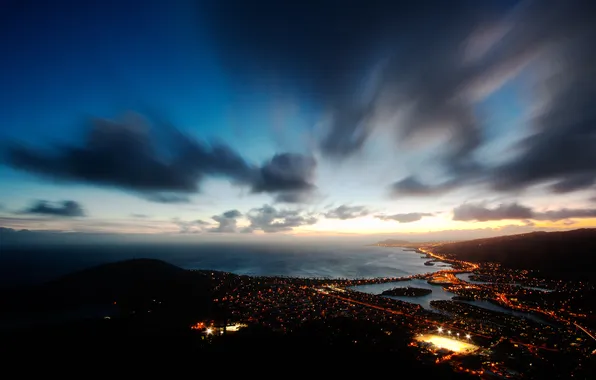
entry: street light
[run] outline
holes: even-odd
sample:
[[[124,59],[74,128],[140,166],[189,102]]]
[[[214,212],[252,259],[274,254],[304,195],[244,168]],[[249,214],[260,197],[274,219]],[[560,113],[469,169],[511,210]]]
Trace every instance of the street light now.
[[[471,335],[470,334],[466,334],[466,338],[469,340],[471,337]]]
[[[449,329],[448,334],[451,335],[451,331]]]
[[[209,335],[213,333],[213,330],[211,328],[207,328],[205,331],[206,334]]]
[[[443,332],[443,328],[441,327],[439,327],[438,330],[439,333],[442,333]]]

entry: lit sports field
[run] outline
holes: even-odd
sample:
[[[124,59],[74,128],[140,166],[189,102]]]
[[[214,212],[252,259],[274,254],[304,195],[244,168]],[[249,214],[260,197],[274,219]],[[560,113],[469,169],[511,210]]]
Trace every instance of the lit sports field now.
[[[429,334],[416,337],[416,341],[421,341],[433,344],[435,347],[449,350],[458,353],[463,354],[467,354],[472,352],[478,349],[478,346],[459,340],[449,338],[444,336],[432,334]]]

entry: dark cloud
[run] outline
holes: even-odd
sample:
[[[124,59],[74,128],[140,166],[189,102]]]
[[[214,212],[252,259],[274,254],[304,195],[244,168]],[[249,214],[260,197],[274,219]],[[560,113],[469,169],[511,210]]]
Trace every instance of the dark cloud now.
[[[304,212],[301,210],[280,210],[268,205],[263,205],[263,207],[250,210],[247,215],[251,225],[242,232],[251,232],[256,230],[260,230],[267,233],[273,233],[277,232],[290,231],[295,227],[315,224],[318,220],[314,215]]]
[[[552,191],[561,193],[583,189],[596,184],[596,171],[592,164],[596,159],[596,109],[592,106],[596,91],[596,51],[592,47],[596,34],[596,4],[589,0],[551,2],[527,1],[519,2],[485,1],[480,4],[472,0],[403,2],[347,0],[340,5],[334,0],[308,1],[297,4],[272,0],[220,0],[201,10],[227,68],[242,84],[258,82],[264,87],[273,83],[313,102],[329,115],[322,124],[326,129],[318,141],[323,153],[335,157],[344,157],[359,151],[365,144],[375,127],[381,125],[394,131],[397,142],[407,147],[410,141],[422,142],[423,147],[439,138],[443,142],[436,151],[436,164],[453,180],[446,186],[395,184],[396,190],[424,195],[433,195],[473,181],[483,181],[496,189],[505,191],[522,189],[537,183],[554,182]],[[487,130],[482,108],[484,99],[529,67],[536,84],[528,93],[538,113],[530,122],[534,127],[532,135],[518,146],[518,157],[495,168],[479,163],[474,153],[493,136]]]
[[[418,221],[425,217],[434,215],[431,213],[402,213],[404,214],[382,215],[375,215],[375,219],[376,218],[386,221],[396,221],[400,223],[409,223]]]
[[[225,146],[213,146],[201,143],[172,128],[164,128],[158,131],[150,129],[146,121],[137,115],[133,115],[120,122],[101,119],[91,121],[84,143],[78,146],[59,145],[47,150],[37,149],[14,144],[9,147],[5,158],[7,163],[16,168],[59,180],[67,180],[99,185],[112,186],[141,193],[149,200],[168,203],[182,201],[185,195],[199,191],[199,182],[206,175],[220,175],[235,179],[246,179],[250,177],[251,167],[235,153]],[[164,132],[166,136],[157,136],[157,132]]]
[[[557,3],[546,17],[527,26],[542,44],[550,44],[548,52],[554,60],[550,67],[542,67],[542,75],[538,76],[534,96],[538,107],[534,117],[531,121],[534,133],[519,144],[520,154],[512,161],[497,169],[493,179],[494,187],[500,190],[514,190],[536,184],[554,181],[551,190],[556,193],[563,193],[590,188],[596,181],[596,135],[596,110],[593,105],[596,94],[596,53],[592,47],[596,34],[594,2],[578,1]]]
[[[352,219],[365,216],[370,214],[370,210],[369,210],[364,206],[356,206],[342,205],[338,207],[331,210],[324,214],[325,218],[332,219],[338,219],[343,220]]]
[[[39,200],[30,207],[22,211],[21,213],[30,214],[38,214],[65,217],[81,217],[86,215],[81,205],[75,201],[69,200],[58,202],[50,202],[43,200]]]
[[[518,61],[532,64],[534,84],[531,90],[532,113],[529,120],[530,134],[515,146],[516,155],[509,161],[496,167],[477,171],[472,178],[488,182],[491,188],[500,191],[517,191],[539,184],[551,184],[550,191],[559,194],[592,188],[596,182],[596,168],[592,163],[596,161],[596,111],[592,104],[596,93],[596,72],[592,69],[596,64],[596,51],[591,47],[596,36],[596,25],[592,22],[596,14],[596,7],[593,2],[580,0],[570,2],[557,2],[546,6],[538,2],[528,2],[515,13],[511,19],[502,22],[507,31],[497,50],[504,63]],[[469,181],[470,177],[462,176],[460,172],[452,170],[456,182],[461,185]]]
[[[504,204],[491,208],[482,203],[479,204],[467,203],[457,207],[453,211],[453,220],[464,221],[485,221],[506,220],[523,219],[527,225],[531,226],[534,223],[528,220],[539,220],[556,221],[574,218],[596,218],[596,209],[563,209],[547,211],[536,211],[529,207],[521,205],[517,203]]]
[[[233,233],[237,232],[237,219],[243,215],[237,210],[229,210],[220,215],[215,215],[211,218],[218,223],[220,224],[216,227],[209,229],[209,232],[226,233]]]
[[[448,132],[452,143],[451,158],[470,153],[480,141],[480,134],[466,90],[483,72],[481,62],[464,62],[461,46],[493,11],[503,11],[494,6],[498,2],[484,2],[482,8],[470,1],[441,2],[428,0],[419,2],[347,1],[340,6],[333,0],[302,3],[298,6],[285,2],[258,0],[250,4],[237,0],[224,0],[209,8],[205,13],[229,70],[242,78],[269,78],[273,75],[289,87],[299,84],[297,91],[322,105],[331,114],[326,132],[319,142],[323,152],[336,157],[347,156],[361,149],[374,127],[374,116],[389,110],[408,109],[407,122],[396,124],[388,114],[387,121],[402,139],[411,137],[416,133],[431,133],[438,128]]]
[[[4,154],[3,162],[12,167],[52,179],[115,187],[134,192],[151,202],[166,203],[190,203],[189,195],[199,192],[201,181],[207,176],[227,178],[235,184],[249,187],[253,193],[270,193],[287,201],[299,201],[303,195],[316,189],[312,182],[316,165],[314,158],[292,153],[279,153],[261,167],[250,164],[235,151],[223,144],[208,144],[197,140],[162,122],[152,126],[139,115],[132,114],[118,122],[102,119],[95,119],[90,123],[84,142],[79,145],[57,145],[49,149],[39,149],[10,143]]]
[[[286,203],[302,203],[316,189],[313,183],[316,166],[316,160],[312,157],[294,153],[284,153],[282,154],[277,154],[269,161],[264,164],[259,170],[252,185],[252,192],[257,193],[265,192],[272,193],[278,193],[276,201]]]

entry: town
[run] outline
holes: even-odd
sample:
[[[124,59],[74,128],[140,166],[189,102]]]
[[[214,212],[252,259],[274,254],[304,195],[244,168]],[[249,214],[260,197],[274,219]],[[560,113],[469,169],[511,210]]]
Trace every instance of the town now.
[[[251,277],[213,271],[199,271],[214,283],[215,302],[221,320],[199,321],[192,328],[215,339],[221,334],[233,332],[250,325],[260,325],[282,333],[290,333],[305,322],[332,320],[343,317],[379,324],[388,336],[395,330],[407,330],[412,335],[411,346],[419,348],[419,360],[431,363],[448,363],[457,371],[483,377],[494,376],[513,378],[536,371],[546,371],[555,364],[564,363],[570,374],[581,373],[583,364],[595,358],[596,340],[592,332],[582,324],[593,312],[576,309],[571,301],[589,285],[583,282],[547,281],[532,277],[532,272],[527,270],[514,271],[493,263],[478,264],[459,260],[434,253],[432,246],[425,246],[411,253],[450,265],[436,272],[405,277],[365,279],[317,279],[278,277]],[[398,287],[410,279],[422,279],[453,294],[452,300],[431,300],[432,311],[417,304],[357,290],[363,285],[393,283]],[[473,301],[484,301],[512,311],[507,313],[473,305]]]

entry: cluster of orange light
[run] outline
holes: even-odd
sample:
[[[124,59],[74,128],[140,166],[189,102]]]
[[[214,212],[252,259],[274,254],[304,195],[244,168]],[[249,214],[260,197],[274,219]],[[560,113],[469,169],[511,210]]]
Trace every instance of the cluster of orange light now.
[[[197,322],[196,324],[191,326],[191,329],[196,330],[201,330],[205,328],[205,326],[204,322]]]

